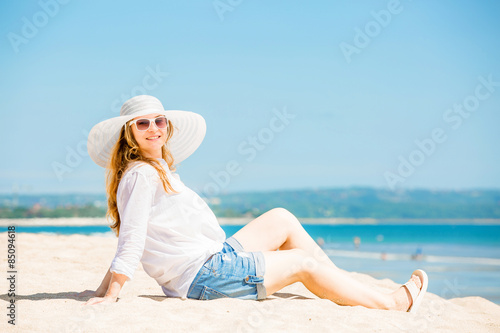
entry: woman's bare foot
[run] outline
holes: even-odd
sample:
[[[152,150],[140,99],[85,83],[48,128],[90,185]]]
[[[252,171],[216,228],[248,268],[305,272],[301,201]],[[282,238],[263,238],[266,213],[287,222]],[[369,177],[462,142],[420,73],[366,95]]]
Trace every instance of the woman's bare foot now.
[[[392,294],[395,300],[395,306],[394,310],[403,311],[407,311],[412,304],[412,299],[410,293],[406,287],[402,286]],[[412,275],[409,281],[413,281],[416,285],[418,289],[422,289],[422,283],[421,279],[417,276],[416,275]]]

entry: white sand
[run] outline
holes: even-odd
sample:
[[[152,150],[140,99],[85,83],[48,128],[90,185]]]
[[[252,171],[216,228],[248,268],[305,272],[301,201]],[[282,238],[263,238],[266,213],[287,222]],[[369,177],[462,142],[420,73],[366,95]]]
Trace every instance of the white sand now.
[[[83,306],[85,300],[72,296],[76,292],[96,288],[107,270],[116,250],[117,238],[77,235],[63,236],[17,233],[18,279],[17,284],[16,327],[7,324],[7,273],[6,247],[7,233],[0,233],[3,273],[0,286],[1,301],[0,332],[12,331],[29,332],[194,332],[202,331],[233,332],[273,332],[277,331],[296,332],[323,332],[327,331],[356,332],[362,331],[393,332],[427,332],[442,331],[465,332],[500,332],[500,306],[479,297],[470,297],[445,300],[429,292],[416,315],[394,311],[372,310],[360,307],[343,307],[314,296],[301,284],[291,285],[262,302],[227,299],[208,301],[185,300],[165,297],[154,280],[146,275],[141,267],[136,271],[134,279],[126,284],[117,303],[105,305]],[[380,290],[387,291],[393,290],[399,286],[390,280],[377,280],[366,275],[352,273],[354,277]]]

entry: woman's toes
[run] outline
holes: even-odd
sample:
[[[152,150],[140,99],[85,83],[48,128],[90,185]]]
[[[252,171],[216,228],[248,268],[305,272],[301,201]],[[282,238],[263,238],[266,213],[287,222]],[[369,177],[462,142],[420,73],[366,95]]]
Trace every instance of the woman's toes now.
[[[398,291],[398,294],[396,299],[397,307],[398,310],[405,311],[412,305],[412,300],[413,302],[411,295],[409,291],[406,287],[402,286]],[[413,281],[419,290],[422,286],[422,282],[418,276],[414,275],[412,275],[409,281]]]
[[[421,289],[422,285],[422,282],[418,276],[414,275],[412,275],[411,280],[412,281],[415,283],[418,289]]]

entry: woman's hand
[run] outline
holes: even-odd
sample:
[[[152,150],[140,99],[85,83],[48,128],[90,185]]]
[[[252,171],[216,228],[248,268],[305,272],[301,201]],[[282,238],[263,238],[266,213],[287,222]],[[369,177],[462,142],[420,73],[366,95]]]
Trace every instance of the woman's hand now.
[[[91,305],[103,303],[114,303],[116,302],[121,289],[128,278],[126,275],[115,273],[111,273],[108,269],[108,272],[101,285],[95,292],[91,290],[86,290],[75,295],[82,297],[87,296],[85,297],[94,296],[82,305]],[[107,290],[104,290],[103,286],[104,284]],[[105,285],[106,283],[109,283],[109,287]]]
[[[84,305],[92,305],[104,303],[115,303],[117,300],[117,298],[108,296],[104,297],[96,297],[92,298],[83,304]]]

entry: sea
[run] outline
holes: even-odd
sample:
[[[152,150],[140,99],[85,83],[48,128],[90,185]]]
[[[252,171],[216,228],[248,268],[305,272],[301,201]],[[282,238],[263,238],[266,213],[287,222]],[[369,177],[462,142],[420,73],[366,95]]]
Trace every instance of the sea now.
[[[500,305],[500,225],[488,225],[462,224],[458,225],[410,224],[337,225],[304,224],[303,227],[322,248],[337,266],[348,271],[353,271],[370,275],[378,279],[388,278],[401,284],[407,281],[414,270],[419,268],[425,270],[429,277],[429,291],[446,299],[459,297],[480,296]],[[96,235],[114,237],[108,226],[16,226],[16,232]],[[243,226],[223,225],[227,238],[238,231]]]

